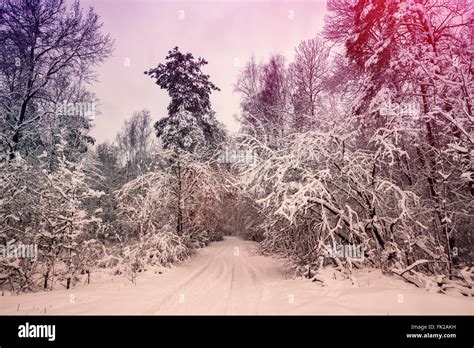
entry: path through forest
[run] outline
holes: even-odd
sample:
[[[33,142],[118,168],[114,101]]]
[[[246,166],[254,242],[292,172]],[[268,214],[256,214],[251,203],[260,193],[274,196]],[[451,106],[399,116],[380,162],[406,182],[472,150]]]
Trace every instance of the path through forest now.
[[[82,285],[69,290],[59,290],[16,296],[6,295],[0,298],[0,314],[208,314],[473,314],[473,301],[466,298],[431,293],[415,288],[397,279],[385,276],[375,270],[356,274],[357,284],[353,285],[348,281],[334,279],[334,271],[328,270],[320,276],[327,282],[324,286],[302,279],[294,279],[292,274],[287,272],[283,262],[257,253],[257,244],[232,237],[226,237],[224,241],[213,243],[185,262],[170,269],[164,270],[162,274],[155,270],[139,275],[136,285],[119,276],[95,280],[89,285]]]

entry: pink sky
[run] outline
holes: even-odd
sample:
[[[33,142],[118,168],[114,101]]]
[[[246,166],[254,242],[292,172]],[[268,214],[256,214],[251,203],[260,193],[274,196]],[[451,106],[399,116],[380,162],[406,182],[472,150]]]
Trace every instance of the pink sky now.
[[[125,120],[134,112],[145,108],[150,110],[154,121],[166,115],[169,98],[166,91],[162,90],[143,72],[163,61],[168,51],[176,45],[182,50],[205,58],[209,63],[204,70],[221,90],[212,94],[211,101],[218,118],[232,132],[239,128],[232,115],[239,113],[239,95],[232,91],[239,71],[253,54],[258,59],[265,59],[274,53],[283,53],[290,62],[294,54],[294,49],[301,40],[315,37],[322,30],[326,6],[326,0],[308,1],[206,1],[110,0],[84,0],[80,3],[85,7],[92,5],[104,23],[103,32],[109,33],[115,41],[115,49],[112,56],[97,69],[99,82],[93,84],[92,89],[99,99],[101,114],[96,117],[92,134],[98,141],[113,140]]]

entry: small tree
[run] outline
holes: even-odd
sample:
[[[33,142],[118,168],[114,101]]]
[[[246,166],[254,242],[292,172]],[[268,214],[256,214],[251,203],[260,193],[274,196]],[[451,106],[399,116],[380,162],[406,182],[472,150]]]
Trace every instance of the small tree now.
[[[131,118],[126,120],[121,130],[117,136],[117,142],[121,156],[126,168],[126,174],[128,179],[134,178],[145,171],[147,166],[150,164],[150,151],[152,144],[152,136],[153,130],[151,124],[151,113],[147,110],[142,110],[138,112],[135,112]]]
[[[315,117],[317,112],[316,108],[318,103],[318,99],[325,89],[325,81],[329,72],[328,49],[319,37],[314,39],[301,41],[295,50],[295,58],[293,63],[289,67],[289,77],[292,83],[292,100],[294,108],[294,115],[293,126],[297,131],[301,131],[315,122]]]
[[[0,262],[0,269],[4,270],[20,284],[21,290],[32,289],[40,281],[43,288],[51,288],[55,280],[65,281],[65,288],[71,287],[77,274],[87,268],[94,257],[90,257],[94,251],[90,244],[96,241],[96,233],[102,223],[89,201],[100,196],[104,193],[92,189],[91,180],[94,176],[93,165],[89,156],[84,157],[76,163],[68,161],[64,153],[64,139],[57,145],[58,163],[56,170],[50,171],[46,153],[37,157],[38,165],[32,165],[18,156],[8,163],[3,163],[0,173],[5,184],[0,187],[2,195],[6,199],[2,201],[0,238],[6,242],[18,241],[24,244],[36,244],[38,248],[38,258],[33,262],[23,261],[14,263]],[[40,280],[32,278],[40,274]]]

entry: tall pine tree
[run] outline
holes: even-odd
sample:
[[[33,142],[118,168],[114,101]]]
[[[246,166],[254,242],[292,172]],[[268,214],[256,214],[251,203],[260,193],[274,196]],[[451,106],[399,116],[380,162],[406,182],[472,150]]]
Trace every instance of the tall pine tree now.
[[[171,101],[168,107],[168,116],[161,119],[155,124],[157,135],[162,141],[165,148],[174,148],[192,152],[199,148],[215,145],[223,139],[225,134],[222,125],[216,120],[215,115],[211,107],[210,95],[213,90],[220,91],[209,79],[209,75],[204,74],[200,68],[209,63],[202,58],[195,59],[191,53],[182,54],[177,46],[168,53],[165,63],[161,63],[156,67],[144,73],[156,80],[156,84],[168,91]]]

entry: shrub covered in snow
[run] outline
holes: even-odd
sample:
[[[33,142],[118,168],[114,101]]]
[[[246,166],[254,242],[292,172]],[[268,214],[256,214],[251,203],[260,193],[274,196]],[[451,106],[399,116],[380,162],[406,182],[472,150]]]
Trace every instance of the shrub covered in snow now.
[[[104,193],[94,190],[89,179],[94,177],[92,160],[87,156],[75,163],[68,161],[63,152],[63,143],[57,145],[57,156],[54,163],[55,168],[51,170],[51,159],[44,155],[39,156],[37,164],[30,164],[18,156],[11,162],[2,164],[0,171],[2,177],[1,194],[2,199],[0,241],[2,245],[23,243],[21,244],[36,245],[37,253],[34,258],[5,257],[0,260],[0,269],[10,276],[10,285],[17,290],[26,290],[38,287],[48,288],[59,282],[67,288],[73,285],[78,274],[88,269],[95,258],[90,255],[96,252],[92,246],[95,242],[96,233],[100,227],[101,221],[96,215],[96,211],[86,203],[90,200],[99,197]]]
[[[140,176],[124,185],[116,194],[118,202],[120,221],[131,231],[130,240],[123,242],[132,244],[132,251],[131,256],[139,267],[149,264],[167,265],[177,261],[181,261],[192,253],[196,249],[203,247],[211,241],[219,239],[221,223],[218,206],[222,196],[225,192],[225,187],[219,172],[213,161],[209,160],[202,160],[195,155],[165,150],[160,154],[166,163],[163,168]]]

